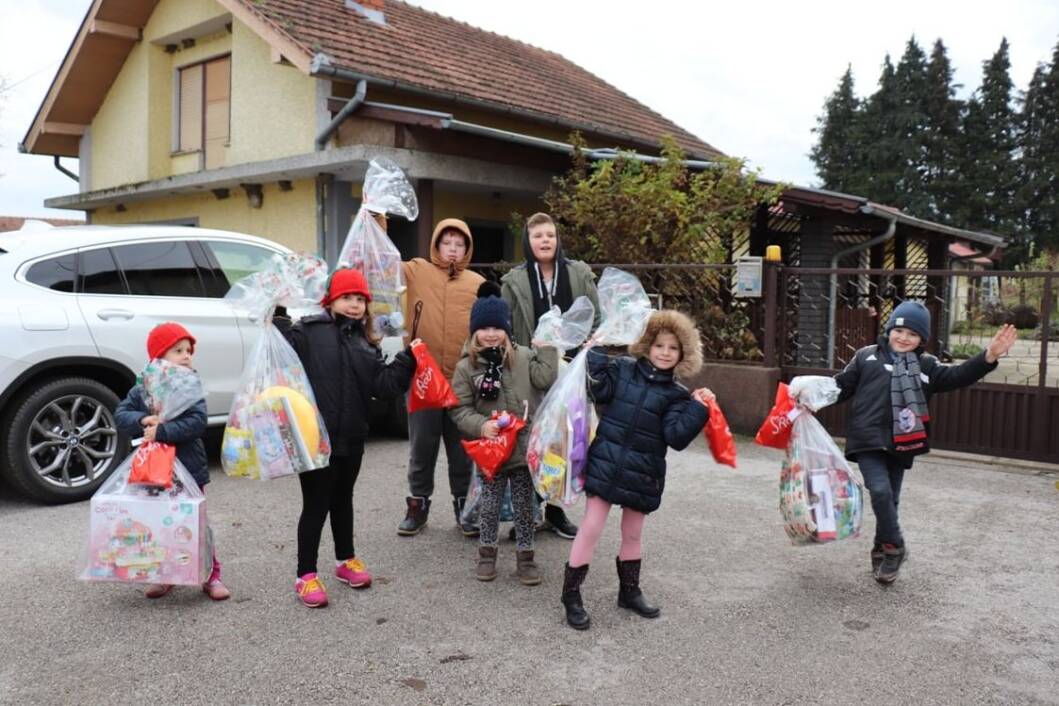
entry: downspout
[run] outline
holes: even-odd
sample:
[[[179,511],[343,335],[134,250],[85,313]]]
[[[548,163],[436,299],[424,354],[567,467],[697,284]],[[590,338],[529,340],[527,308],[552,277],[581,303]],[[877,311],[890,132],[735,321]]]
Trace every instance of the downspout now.
[[[875,213],[870,205],[861,206],[861,211],[866,214],[881,216],[889,221],[887,228],[882,234],[862,243],[849,247],[834,254],[831,260],[831,270],[837,269],[839,260],[851,254],[857,253],[894,238],[896,230],[897,219],[884,213]],[[835,328],[837,305],[837,275],[833,271],[829,277],[828,337],[828,369],[833,368],[834,359]]]
[[[331,137],[345,119],[349,117],[364,101],[366,95],[367,83],[364,79],[357,82],[355,93],[325,128],[315,137],[315,151],[324,151]],[[324,181],[322,175],[317,175],[316,184],[317,234],[317,248],[321,258],[326,256],[325,190]]]
[[[62,166],[60,162],[60,155],[53,155],[53,163],[56,169],[73,180],[79,183],[79,176]]]

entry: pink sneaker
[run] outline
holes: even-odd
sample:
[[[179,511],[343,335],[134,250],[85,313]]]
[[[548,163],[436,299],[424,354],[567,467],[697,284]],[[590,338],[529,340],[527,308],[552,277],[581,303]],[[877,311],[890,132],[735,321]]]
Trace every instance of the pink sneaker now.
[[[144,596],[150,599],[156,599],[167,595],[172,589],[174,585],[162,584],[151,584],[145,591]]]
[[[222,601],[230,598],[230,592],[219,578],[204,583],[202,587],[204,592],[214,601]]]
[[[372,575],[367,571],[364,562],[355,557],[342,562],[337,563],[335,572],[336,578],[354,588],[366,588],[370,586],[372,581]]]
[[[305,605],[311,608],[325,607],[328,603],[327,593],[317,574],[317,572],[308,573],[297,579],[295,585],[296,591],[299,597]]]

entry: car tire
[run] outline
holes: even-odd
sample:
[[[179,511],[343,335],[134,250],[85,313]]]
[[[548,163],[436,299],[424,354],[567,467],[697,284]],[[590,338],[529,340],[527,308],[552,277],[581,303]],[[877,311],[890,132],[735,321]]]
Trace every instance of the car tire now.
[[[120,399],[109,387],[89,378],[69,377],[50,381],[16,399],[0,431],[8,480],[14,489],[38,501],[53,504],[75,502],[89,498],[129,453],[129,440],[117,430],[113,413]],[[50,473],[44,472],[54,465]]]

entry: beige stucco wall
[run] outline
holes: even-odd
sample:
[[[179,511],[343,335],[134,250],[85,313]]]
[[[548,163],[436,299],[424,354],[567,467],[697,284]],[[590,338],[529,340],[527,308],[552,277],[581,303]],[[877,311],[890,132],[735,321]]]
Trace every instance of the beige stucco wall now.
[[[288,192],[281,191],[276,183],[263,186],[263,205],[258,210],[249,206],[245,192],[240,189],[231,189],[229,198],[219,200],[209,192],[148,201],[126,203],[124,212],[118,212],[115,208],[97,209],[92,215],[93,224],[145,223],[198,217],[199,227],[247,233],[271,239],[295,250],[316,251],[315,183],[312,179],[293,182],[293,189]]]
[[[215,0],[161,0],[144,29],[144,39],[134,47],[92,123],[90,191],[199,170],[199,153],[173,155],[174,83],[179,68],[225,54],[232,56],[231,131],[224,164],[231,165],[312,152],[316,128],[315,101],[317,82],[294,67],[272,63],[269,46],[246,26],[232,19],[232,31],[221,30],[196,38],[194,46],[170,53],[156,40],[228,14]]]

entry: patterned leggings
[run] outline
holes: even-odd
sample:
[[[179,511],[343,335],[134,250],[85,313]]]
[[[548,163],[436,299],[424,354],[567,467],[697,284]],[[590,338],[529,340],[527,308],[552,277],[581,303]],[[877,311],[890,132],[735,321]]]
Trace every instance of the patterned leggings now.
[[[482,494],[479,502],[480,514],[479,518],[481,546],[497,546],[500,508],[505,486],[510,478],[512,501],[517,548],[521,550],[533,550],[534,530],[534,487],[528,467],[521,466],[508,470],[500,470],[492,481],[483,481],[482,486]]]

